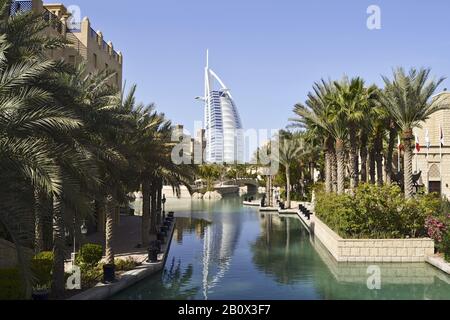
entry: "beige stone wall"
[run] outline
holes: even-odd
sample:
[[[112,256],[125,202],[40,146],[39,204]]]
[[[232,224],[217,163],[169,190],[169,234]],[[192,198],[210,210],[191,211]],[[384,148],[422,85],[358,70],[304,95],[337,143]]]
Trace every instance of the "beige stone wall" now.
[[[362,239],[352,240],[343,239],[333,231],[318,218],[312,215],[311,230],[315,237],[320,240],[338,262],[424,262],[427,256],[433,255],[435,246],[433,240],[429,239],[392,239],[366,240]]]
[[[99,31],[94,31],[91,26],[89,19],[84,18],[81,24],[81,32],[72,34],[86,47],[87,50],[84,57],[88,63],[86,67],[88,72],[94,72],[97,70],[101,71],[107,69],[117,74],[117,76],[112,80],[113,84],[121,88],[122,80],[122,66],[123,58],[121,53],[117,53],[114,49],[112,42],[108,42],[104,41],[103,34]]]
[[[449,280],[437,269],[423,263],[383,263],[379,265],[383,284],[433,284],[436,277],[444,278],[442,280],[450,284]],[[371,265],[367,263],[338,263],[330,254],[323,244],[319,241],[315,241],[312,236],[311,243],[320,257],[336,280],[340,282],[349,283],[366,283],[368,276],[368,267]]]
[[[432,115],[426,122],[421,124],[421,128],[417,128],[413,131],[418,136],[421,147],[421,150],[419,154],[415,154],[413,161],[413,170],[422,171],[422,177],[421,181],[428,191],[429,181],[442,181],[442,193],[450,198],[450,110],[443,110]],[[444,135],[445,145],[442,149],[442,160],[440,154],[440,127],[442,127]],[[427,151],[425,139],[427,128],[429,132],[430,142],[431,146],[428,152]],[[442,103],[450,103],[450,93],[443,93],[445,98]],[[434,175],[437,169],[438,176]]]
[[[33,10],[37,12],[43,12],[44,7],[51,11],[55,11],[58,16],[57,19],[60,19],[64,26],[62,33],[58,32],[52,28],[47,28],[45,32],[54,36],[63,36],[73,44],[68,47],[60,50],[53,50],[49,52],[49,56],[54,59],[63,59],[67,62],[73,61],[76,65],[84,61],[86,65],[87,72],[92,73],[96,71],[104,71],[106,68],[117,75],[111,79],[110,84],[117,86],[120,90],[122,87],[123,61],[123,55],[114,49],[112,42],[106,43],[101,32],[94,31],[88,18],[84,18],[81,24],[81,28],[80,32],[70,32],[65,28],[65,22],[67,18],[66,9],[63,4],[43,4],[42,0],[33,0]]]

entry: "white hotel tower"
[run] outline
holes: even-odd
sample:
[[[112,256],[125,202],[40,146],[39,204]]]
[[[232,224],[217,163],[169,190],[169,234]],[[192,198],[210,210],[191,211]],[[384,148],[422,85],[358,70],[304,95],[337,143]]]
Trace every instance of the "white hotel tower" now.
[[[204,118],[206,146],[206,162],[211,163],[244,163],[244,143],[242,123],[230,91],[213,70],[209,68],[209,55],[207,51],[207,61],[205,71],[205,96],[196,98],[205,102],[205,112]],[[216,82],[219,88],[215,88]]]

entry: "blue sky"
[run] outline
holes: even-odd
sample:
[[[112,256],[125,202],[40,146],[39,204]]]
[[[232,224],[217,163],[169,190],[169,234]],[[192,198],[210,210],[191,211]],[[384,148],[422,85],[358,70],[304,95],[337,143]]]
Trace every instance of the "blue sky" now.
[[[137,0],[131,1],[76,0],[64,4],[81,6],[82,16],[89,16],[94,29],[102,31],[107,41],[112,40],[116,49],[124,53],[124,78],[128,84],[136,83],[138,87],[138,100],[148,103],[152,102],[175,123],[182,123],[191,131],[195,120],[203,120],[203,106],[193,99],[203,93],[203,73],[206,49],[210,48],[210,64],[232,91],[245,128],[266,129],[282,128],[286,126],[295,103],[303,101],[314,82],[323,78],[340,79],[344,74],[363,77],[369,83],[381,84],[381,75],[390,75],[394,66],[431,67],[435,76],[450,76],[450,21],[448,17],[450,2],[446,0],[419,1],[409,0],[384,1],[346,0],[230,0],[224,1],[208,0]],[[368,5],[376,4],[381,8],[382,30],[369,30],[366,26]]]

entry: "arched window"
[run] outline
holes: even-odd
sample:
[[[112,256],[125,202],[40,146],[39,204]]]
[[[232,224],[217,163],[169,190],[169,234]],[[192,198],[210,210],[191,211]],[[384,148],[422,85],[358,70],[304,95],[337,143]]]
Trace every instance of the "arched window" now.
[[[430,167],[428,175],[429,181],[440,181],[441,179],[440,170],[438,165],[436,164],[434,164]]]

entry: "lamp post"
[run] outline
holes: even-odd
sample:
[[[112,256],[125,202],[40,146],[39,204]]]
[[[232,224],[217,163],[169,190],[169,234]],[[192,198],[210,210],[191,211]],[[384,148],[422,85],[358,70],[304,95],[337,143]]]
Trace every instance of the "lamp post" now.
[[[82,237],[83,238],[80,241],[80,251],[82,254],[82,244],[83,246],[82,240],[87,234],[88,232],[88,228],[86,224],[86,220],[83,220],[83,222],[80,228],[81,233]]]
[[[68,247],[70,245],[70,241],[69,236],[70,238],[70,233],[68,229],[66,227],[65,230],[65,242]]]
[[[163,213],[163,222],[165,219],[165,204],[167,200],[165,194],[163,194],[162,200],[163,210],[162,215]]]
[[[77,235],[76,228],[76,210],[73,219],[73,247],[72,260],[72,264],[75,265],[76,259],[76,233]]]

